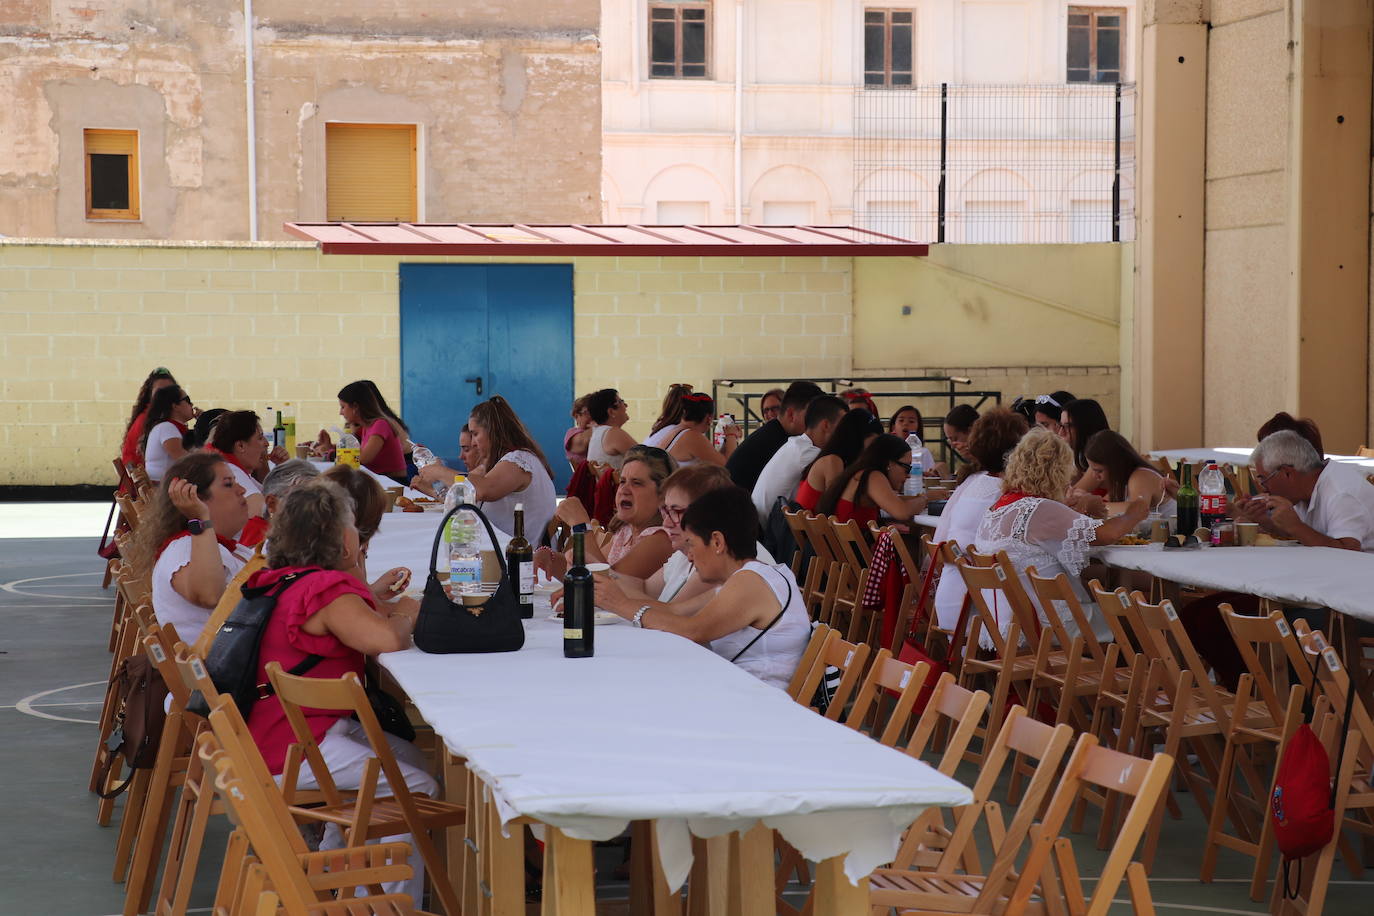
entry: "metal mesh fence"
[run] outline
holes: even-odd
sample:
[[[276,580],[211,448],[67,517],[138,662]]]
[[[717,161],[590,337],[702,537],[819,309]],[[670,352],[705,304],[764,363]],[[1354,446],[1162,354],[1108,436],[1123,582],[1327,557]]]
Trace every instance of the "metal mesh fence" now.
[[[854,110],[854,215],[858,226],[907,238],[948,243],[1064,243],[1129,241],[1134,235],[1135,92],[1132,84],[1013,85],[938,85],[901,89],[856,88]]]

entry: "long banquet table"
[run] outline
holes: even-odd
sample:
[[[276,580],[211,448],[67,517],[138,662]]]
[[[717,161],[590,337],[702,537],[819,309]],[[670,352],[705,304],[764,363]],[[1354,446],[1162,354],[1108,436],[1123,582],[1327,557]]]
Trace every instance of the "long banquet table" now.
[[[1220,447],[1154,450],[1148,453],[1151,457],[1168,459],[1171,463],[1183,460],[1193,463],[1211,461],[1221,464],[1247,464],[1253,451],[1253,446],[1239,446],[1235,447]],[[1343,464],[1349,464],[1374,469],[1374,458],[1356,456],[1327,454],[1325,458]]]
[[[1374,621],[1374,554],[1333,548],[1294,546],[1270,547],[1229,547],[1166,551],[1159,545],[1102,547],[1092,552],[1110,566],[1144,572],[1165,581],[1211,589],[1241,592],[1289,605],[1326,607],[1361,620]]]
[[[547,620],[547,603],[526,623],[526,647],[513,654],[429,655],[415,649],[381,656],[381,661],[454,756],[462,758],[489,791],[503,824],[517,817],[533,819],[577,840],[609,840],[633,821],[653,821],[663,875],[669,888],[680,887],[692,865],[692,838],[750,831],[761,821],[822,867],[817,874],[817,913],[825,913],[831,904],[864,907],[842,875],[855,882],[894,856],[902,832],[926,807],[970,804],[971,792],[926,764],[820,716],[704,648],[671,634],[616,624],[596,628],[596,657],[565,660],[561,647],[561,625]],[[425,535],[422,522],[388,514],[370,550],[370,565],[380,557],[422,556],[412,571],[422,577],[436,516]]]

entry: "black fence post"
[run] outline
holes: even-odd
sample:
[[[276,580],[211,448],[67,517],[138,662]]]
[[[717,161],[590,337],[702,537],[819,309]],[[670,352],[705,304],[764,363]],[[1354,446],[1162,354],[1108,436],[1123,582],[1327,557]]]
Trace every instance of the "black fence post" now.
[[[940,94],[940,151],[938,195],[937,242],[942,243],[946,242],[946,205],[947,183],[947,148],[948,83],[941,83]]]
[[[1115,85],[1114,149],[1114,166],[1112,192],[1112,242],[1121,242],[1121,156],[1122,134],[1122,84],[1118,81]]]

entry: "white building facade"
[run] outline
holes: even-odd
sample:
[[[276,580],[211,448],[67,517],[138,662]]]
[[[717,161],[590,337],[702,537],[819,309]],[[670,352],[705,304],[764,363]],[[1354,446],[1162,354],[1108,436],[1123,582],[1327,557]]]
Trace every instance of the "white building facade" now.
[[[1044,242],[1113,241],[1113,212],[1128,233],[1132,189],[1135,2],[1090,6],[1042,0],[603,0],[603,217],[609,223],[853,224],[932,242]]]

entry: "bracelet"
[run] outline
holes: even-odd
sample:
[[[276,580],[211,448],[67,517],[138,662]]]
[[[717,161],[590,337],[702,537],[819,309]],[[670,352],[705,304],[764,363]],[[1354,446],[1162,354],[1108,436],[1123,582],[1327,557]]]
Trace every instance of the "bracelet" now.
[[[646,604],[640,607],[635,613],[631,619],[631,625],[638,628],[642,628],[643,626],[642,620],[646,612],[651,609],[651,605]]]

